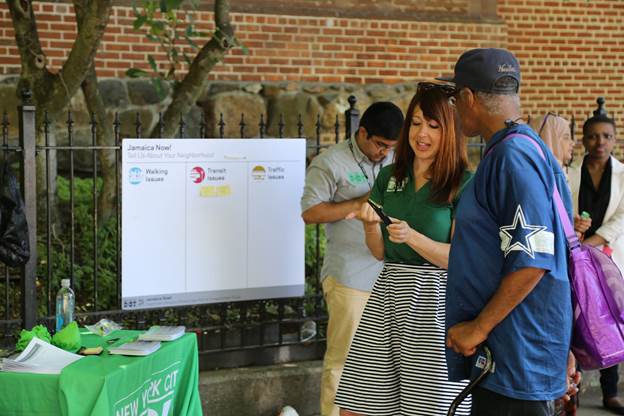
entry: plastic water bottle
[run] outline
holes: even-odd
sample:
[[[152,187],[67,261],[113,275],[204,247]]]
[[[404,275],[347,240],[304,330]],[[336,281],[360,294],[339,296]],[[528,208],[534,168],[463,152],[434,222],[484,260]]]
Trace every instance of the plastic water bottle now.
[[[74,317],[75,296],[73,291],[70,287],[70,279],[62,279],[61,283],[61,287],[56,296],[56,331],[58,332],[73,321]]]

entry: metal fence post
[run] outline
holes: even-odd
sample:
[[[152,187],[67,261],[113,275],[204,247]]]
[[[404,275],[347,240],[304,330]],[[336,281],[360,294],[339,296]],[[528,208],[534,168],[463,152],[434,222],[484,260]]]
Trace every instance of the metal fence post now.
[[[31,102],[32,92],[28,90],[22,90],[22,105],[18,106],[19,122],[19,142],[22,152],[21,177],[21,185],[24,201],[27,221],[29,229],[30,258],[21,270],[22,307],[21,314],[23,327],[28,329],[33,327],[36,323],[37,315],[36,282],[37,248],[36,236],[37,232],[37,203],[36,166],[36,141],[35,108]]]
[[[349,139],[356,132],[359,127],[359,122],[360,114],[359,110],[355,106],[358,98],[352,95],[348,97],[350,108],[345,111],[345,139]]]

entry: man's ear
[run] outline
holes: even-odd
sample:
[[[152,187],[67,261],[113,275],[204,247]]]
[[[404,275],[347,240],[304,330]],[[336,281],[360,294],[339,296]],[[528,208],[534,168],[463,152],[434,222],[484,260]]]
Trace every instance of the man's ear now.
[[[476,95],[472,90],[468,88],[464,88],[461,92],[462,95],[463,93],[463,99],[467,106],[471,108],[475,106],[477,99]]]
[[[360,140],[368,139],[368,133],[366,129],[364,127],[360,126],[358,129],[357,134],[357,138]]]

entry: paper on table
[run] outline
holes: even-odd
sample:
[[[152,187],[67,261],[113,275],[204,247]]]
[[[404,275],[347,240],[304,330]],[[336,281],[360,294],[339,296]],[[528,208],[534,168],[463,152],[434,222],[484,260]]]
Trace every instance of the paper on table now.
[[[185,331],[185,326],[151,326],[148,331],[144,333],[139,335],[138,339],[148,341],[171,341],[179,338],[184,335]]]
[[[84,357],[65,351],[41,340],[38,338],[34,337],[22,353],[14,359],[10,359],[6,358],[2,360],[1,369],[3,371],[23,372],[49,374],[60,374],[61,370],[68,365]]]
[[[159,349],[161,344],[157,341],[136,341],[123,344],[117,347],[113,347],[109,348],[109,353],[112,354],[124,355],[139,356],[145,356],[150,354]]]

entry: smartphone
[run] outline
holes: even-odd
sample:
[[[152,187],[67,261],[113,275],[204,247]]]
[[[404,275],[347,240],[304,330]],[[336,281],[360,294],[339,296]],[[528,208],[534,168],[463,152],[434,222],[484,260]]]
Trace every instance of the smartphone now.
[[[383,223],[387,226],[391,224],[392,224],[392,220],[386,215],[381,206],[377,204],[369,199],[368,202],[369,204],[378,215],[381,219]]]

